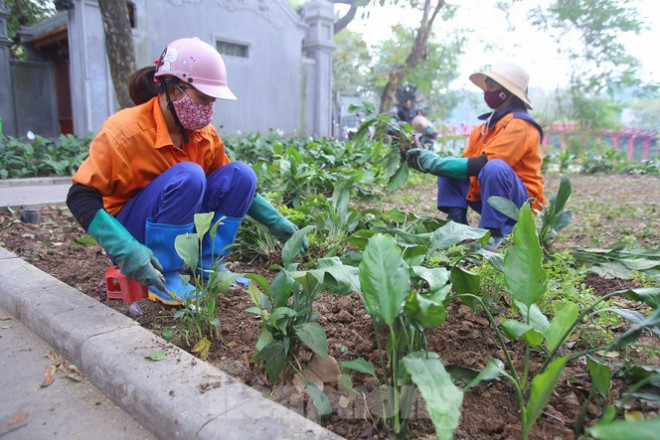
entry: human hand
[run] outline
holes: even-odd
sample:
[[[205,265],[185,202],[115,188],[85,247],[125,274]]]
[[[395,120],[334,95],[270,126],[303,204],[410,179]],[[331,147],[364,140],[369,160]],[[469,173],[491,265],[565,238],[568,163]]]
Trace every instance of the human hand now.
[[[431,163],[437,158],[437,155],[428,150],[421,148],[416,148],[409,150],[406,154],[406,158],[408,165],[412,168],[424,173],[428,173],[431,171],[430,168]]]
[[[289,240],[294,233],[298,231],[298,227],[283,216],[270,227],[271,232],[277,237],[280,242],[284,243]],[[304,253],[309,250],[309,244],[306,238],[304,238],[301,248],[301,252]]]
[[[153,286],[162,291],[167,292],[165,284],[165,279],[162,273],[162,267],[158,260],[150,249],[136,241],[133,241],[125,246],[120,255],[113,255],[117,261],[121,273],[145,286]]]

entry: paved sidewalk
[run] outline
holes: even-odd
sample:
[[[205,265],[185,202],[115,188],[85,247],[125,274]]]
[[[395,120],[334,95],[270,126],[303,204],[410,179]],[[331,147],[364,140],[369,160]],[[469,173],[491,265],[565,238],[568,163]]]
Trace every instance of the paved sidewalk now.
[[[66,196],[71,185],[71,178],[34,178],[32,179],[16,179],[0,180],[0,212],[6,212],[8,207],[18,211],[24,208],[36,208],[53,204],[60,204],[66,202]]]
[[[37,439],[88,440],[149,440],[157,438],[145,429],[91,384],[87,379],[76,373],[75,367],[57,355],[53,349],[0,307],[0,388],[2,392],[0,399],[0,438],[4,440]],[[47,385],[48,372],[53,372],[51,385]],[[55,365],[62,365],[62,369],[53,371],[48,370]]]
[[[307,419],[275,403],[213,366],[166,342],[132,320],[47,274],[0,247],[0,315],[12,316],[11,325],[19,324],[32,332],[31,341],[37,344],[40,340],[79,369],[88,381],[138,422],[131,425],[137,435],[130,438],[141,438],[140,424],[160,439],[317,439],[340,440],[338,436]],[[0,186],[0,209],[64,203],[69,184],[51,183],[46,185]],[[25,412],[21,400],[0,383],[0,436],[23,423],[34,423],[38,413],[31,413],[22,421],[11,420]],[[73,432],[68,438],[100,438],[82,424],[76,410],[87,403],[78,393],[74,398],[61,400],[55,407],[65,421],[53,414],[59,423],[71,423]],[[4,379],[28,390],[34,388],[34,380],[23,375],[22,364],[34,362],[30,358],[11,354],[17,363],[7,371],[4,362],[0,365]],[[164,351],[167,359],[157,362],[149,361],[144,357],[155,351]],[[22,427],[5,436],[14,439],[48,438],[41,435],[18,436]],[[123,414],[112,423],[114,429],[129,425]],[[28,193],[32,194],[27,205],[21,202]],[[45,345],[35,345],[38,357]],[[0,347],[4,347],[4,333],[0,333]],[[5,347],[0,354],[5,359]],[[0,320],[0,329],[6,322]],[[36,364],[37,371],[44,366]]]

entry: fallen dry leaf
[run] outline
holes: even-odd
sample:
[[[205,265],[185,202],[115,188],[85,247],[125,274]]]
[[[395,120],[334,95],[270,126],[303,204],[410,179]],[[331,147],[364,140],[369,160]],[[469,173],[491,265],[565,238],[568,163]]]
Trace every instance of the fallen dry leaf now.
[[[11,320],[14,318],[11,316],[0,316],[0,321],[6,321]]]
[[[81,372],[75,365],[71,365],[67,367],[68,371],[68,372],[65,376],[65,377],[80,383],[83,379],[83,377]]]
[[[9,425],[11,426],[21,422],[25,420],[28,416],[28,414],[24,412],[14,416],[11,420],[10,418]]]
[[[59,367],[56,365],[51,365],[46,371],[44,374],[44,378],[42,382],[41,387],[47,387],[51,385],[54,381],[54,375]]]

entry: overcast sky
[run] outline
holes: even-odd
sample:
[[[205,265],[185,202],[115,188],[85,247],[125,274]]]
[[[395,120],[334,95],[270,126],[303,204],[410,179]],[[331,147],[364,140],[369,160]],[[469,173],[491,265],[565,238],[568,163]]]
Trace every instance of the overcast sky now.
[[[464,54],[461,58],[461,76],[452,86],[458,88],[473,88],[468,79],[469,74],[480,69],[484,64],[493,64],[503,60],[511,60],[523,66],[530,74],[530,87],[541,87],[545,89],[554,89],[566,84],[568,80],[568,70],[567,63],[557,52],[555,43],[528,23],[523,8],[513,8],[509,21],[516,27],[516,32],[503,32],[509,25],[502,11],[483,8],[484,2],[479,0],[461,0],[456,17],[447,23],[440,23],[435,26],[437,32],[452,32],[459,28],[473,29],[468,38]],[[660,41],[660,0],[636,0],[637,10],[650,29],[638,35],[623,35],[622,37],[631,53],[641,60],[643,65],[643,78],[647,81],[657,81],[660,73],[660,52],[658,48]],[[358,17],[348,26],[351,31],[362,33],[365,40],[370,46],[391,35],[391,25],[398,23],[414,26],[419,24],[419,13],[402,13],[403,8],[387,7],[370,9],[371,15],[367,21]],[[542,0],[528,0],[528,2],[537,3]]]

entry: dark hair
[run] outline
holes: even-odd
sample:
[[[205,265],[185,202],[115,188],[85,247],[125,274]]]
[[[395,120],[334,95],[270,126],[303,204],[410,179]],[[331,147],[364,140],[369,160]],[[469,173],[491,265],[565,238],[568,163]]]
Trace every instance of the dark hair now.
[[[129,80],[129,94],[135,105],[143,104],[159,94],[159,83],[155,82],[154,81],[155,66],[148,66],[137,70],[131,76]]]

